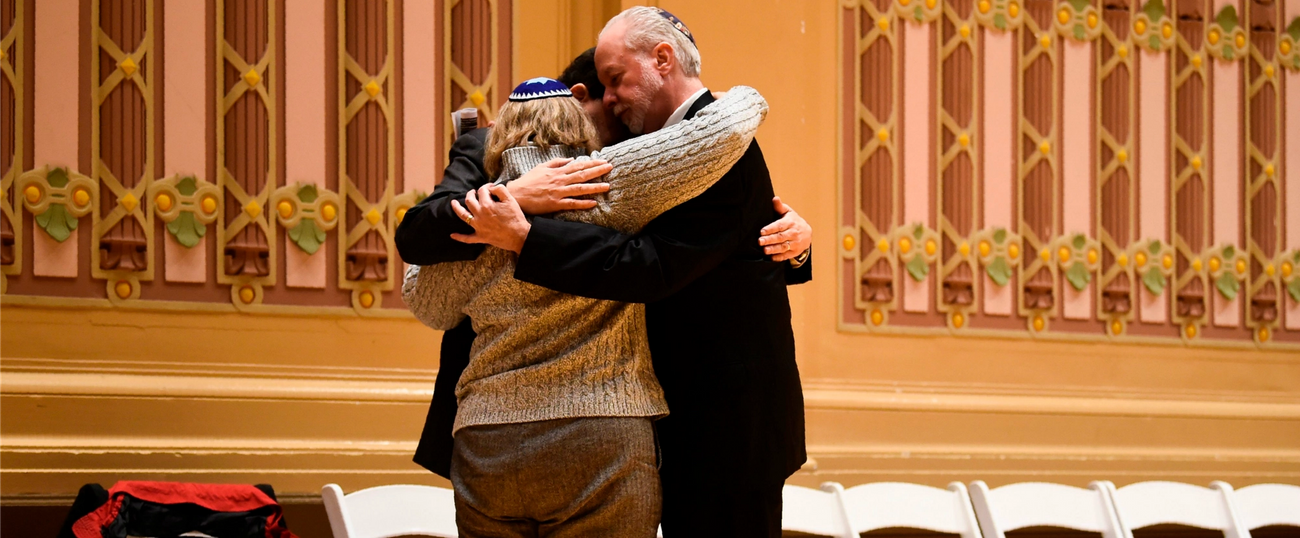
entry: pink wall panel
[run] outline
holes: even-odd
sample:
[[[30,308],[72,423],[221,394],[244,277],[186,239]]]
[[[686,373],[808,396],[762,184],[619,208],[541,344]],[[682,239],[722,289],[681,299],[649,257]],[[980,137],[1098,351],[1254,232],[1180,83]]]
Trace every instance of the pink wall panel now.
[[[930,181],[933,158],[933,137],[930,111],[932,103],[932,71],[929,59],[932,40],[932,26],[927,24],[918,25],[909,23],[902,27],[903,43],[903,144],[904,206],[903,224],[930,223]],[[903,303],[904,310],[911,312],[926,312],[929,308],[932,284],[927,281],[918,282],[905,275]],[[932,271],[930,278],[937,278]]]
[[[429,193],[434,189],[437,175],[436,167],[441,151],[437,134],[437,101],[435,97],[438,80],[436,69],[435,16],[435,3],[431,1],[406,3],[403,8],[404,40],[403,90],[404,122],[403,126],[405,185],[406,192],[416,190]]]
[[[1287,220],[1285,226],[1286,246],[1287,250],[1300,250],[1300,73],[1287,69],[1283,83],[1285,104],[1283,108],[1284,118],[1284,138],[1285,146],[1282,169],[1285,198],[1284,216]],[[1286,329],[1300,330],[1300,302],[1295,301],[1288,296],[1285,324]],[[1285,14],[1284,21],[1290,21],[1300,15],[1300,0],[1287,0],[1285,4]]]
[[[1169,136],[1168,53],[1152,52],[1143,49],[1138,58],[1139,70],[1137,162],[1140,209],[1138,219],[1140,238],[1167,240],[1168,219],[1169,165]],[[1139,286],[1140,300],[1139,318],[1147,323],[1166,323],[1168,318],[1169,292],[1159,296],[1153,295],[1143,286]]]
[[[34,78],[34,98],[33,167],[63,167],[84,173],[91,171],[78,169],[80,150],[79,137],[79,40],[75,37],[81,33],[78,0],[42,0],[35,11]],[[38,276],[61,277],[76,277],[78,273],[77,257],[79,229],[61,243],[50,238],[43,230],[36,228],[33,232],[33,272]],[[87,226],[91,219],[85,218],[79,224]]]
[[[1063,80],[1062,135],[1062,215],[1063,231],[1068,237],[1078,233],[1093,237],[1092,184],[1093,166],[1092,155],[1092,143],[1095,118],[1093,97],[1094,87],[1092,76],[1094,65],[1092,44],[1066,40],[1063,49]],[[1068,284],[1064,285],[1063,316],[1068,319],[1088,319],[1092,317],[1095,283],[1091,283],[1081,291]]]
[[[212,104],[207,100],[206,71],[207,59],[211,52],[205,39],[165,39],[164,44],[164,85],[163,116],[166,139],[164,146],[164,176],[190,175],[213,182],[216,178],[202,178],[208,168],[207,155],[207,136],[211,129],[207,122],[207,110]],[[206,280],[207,251],[206,243],[211,237],[206,235],[194,248],[185,248],[170,235],[164,233],[165,278],[169,281],[202,283]],[[164,14],[164,31],[167,36],[205,36],[207,10],[201,9],[165,9]]]
[[[323,187],[326,173],[325,139],[327,122],[334,120],[334,116],[327,113],[325,91],[327,82],[325,71],[326,62],[325,9],[335,9],[334,4],[315,0],[286,0],[285,55],[285,90],[290,98],[285,100],[286,174],[286,184],[313,184]],[[286,247],[286,285],[292,287],[325,288],[327,249],[322,248],[312,255],[308,255],[290,242]]]
[[[983,60],[984,88],[981,92],[983,99],[983,203],[984,227],[1014,229],[1012,225],[1014,192],[1013,184],[1014,173],[1013,137],[1016,115],[1014,111],[1013,93],[1005,90],[1014,85],[1013,46],[1013,33],[982,29],[984,50]],[[1014,291],[1011,285],[998,287],[985,273],[983,289],[984,313],[999,315],[1012,315],[1014,303]]]
[[[1232,244],[1241,248],[1239,241],[1240,221],[1241,159],[1240,138],[1243,134],[1239,107],[1241,95],[1241,63],[1214,60],[1212,81],[1212,125],[1211,132],[1212,154],[1210,164],[1213,176],[1213,240],[1215,244]],[[1215,326],[1236,327],[1240,323],[1241,295],[1229,301],[1218,293],[1214,293],[1213,318]]]

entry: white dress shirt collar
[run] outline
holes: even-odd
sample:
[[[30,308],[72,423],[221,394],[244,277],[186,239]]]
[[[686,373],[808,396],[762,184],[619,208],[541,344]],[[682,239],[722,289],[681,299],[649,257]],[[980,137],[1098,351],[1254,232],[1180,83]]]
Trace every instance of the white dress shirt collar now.
[[[693,104],[709,90],[706,88],[702,88],[696,92],[682,103],[665,122],[663,128],[669,127],[684,120],[687,113]]]

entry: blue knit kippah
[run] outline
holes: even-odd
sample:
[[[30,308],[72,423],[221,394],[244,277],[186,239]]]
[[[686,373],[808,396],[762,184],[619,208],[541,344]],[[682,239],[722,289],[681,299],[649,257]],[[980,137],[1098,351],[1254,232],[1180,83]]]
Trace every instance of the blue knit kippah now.
[[[556,80],[544,77],[538,77],[526,81],[517,86],[509,96],[509,101],[518,102],[555,97],[571,97],[572,93],[566,85]]]
[[[690,43],[695,44],[695,40],[691,32],[681,20],[669,12],[661,8],[656,8],[657,12],[664,18],[669,21],[672,26],[687,37],[692,42]]]

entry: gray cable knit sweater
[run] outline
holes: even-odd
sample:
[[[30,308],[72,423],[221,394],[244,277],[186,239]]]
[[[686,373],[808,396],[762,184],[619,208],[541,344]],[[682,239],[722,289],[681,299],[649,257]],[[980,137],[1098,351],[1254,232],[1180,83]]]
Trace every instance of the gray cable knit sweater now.
[[[468,314],[478,335],[456,390],[459,407],[453,431],[469,426],[583,417],[658,417],[669,412],[652,368],[646,334],[644,305],[597,300],[560,293],[514,279],[515,253],[489,246],[476,260],[408,268],[402,295],[416,317],[431,328],[448,331]],[[659,214],[704,192],[725,174],[745,152],[767,113],[767,103],[754,89],[738,86],[685,122],[600,150],[590,157],[608,160],[614,169],[606,178],[611,191],[596,197],[596,209],[557,213],[556,219],[591,223],[633,234]],[[537,165],[556,157],[587,158],[576,148],[551,146],[548,152],[532,145],[506,150],[499,184],[515,179]]]

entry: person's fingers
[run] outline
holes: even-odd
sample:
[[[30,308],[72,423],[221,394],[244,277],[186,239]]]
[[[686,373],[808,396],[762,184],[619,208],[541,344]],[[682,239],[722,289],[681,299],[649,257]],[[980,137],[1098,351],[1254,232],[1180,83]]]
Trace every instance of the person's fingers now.
[[[595,159],[586,159],[582,160],[575,160],[562,167],[561,171],[566,174],[573,174],[577,172],[608,165],[607,161]],[[586,177],[599,177],[594,175],[589,175]]]
[[[789,251],[772,256],[773,261],[779,262],[783,262],[797,257],[798,253],[794,253],[793,251]]]
[[[775,196],[773,199],[773,204],[774,208],[779,214],[784,215],[787,213],[792,211],[792,208],[788,205],[782,202],[780,196]]]
[[[578,199],[566,198],[558,201],[557,204],[560,210],[582,210],[591,209],[597,206],[597,202],[594,200],[584,200]]]
[[[492,186],[491,184],[485,184],[478,189],[477,193],[479,204],[484,207],[490,206],[493,202],[491,192],[488,188]]]
[[[792,239],[797,236],[797,230],[793,228],[793,223],[786,222],[783,220],[772,224],[764,228],[760,237],[759,242],[761,246],[771,245]]]
[[[579,183],[579,184],[558,188],[554,190],[555,194],[562,198],[570,198],[580,196],[603,193],[610,191],[610,185],[607,183]]]
[[[472,191],[465,197],[465,205],[472,218],[473,214],[481,213],[481,207],[478,200],[476,191]]]
[[[777,254],[792,251],[794,247],[790,241],[782,241],[784,242],[764,247],[764,254]]]
[[[485,241],[481,240],[477,234],[464,234],[454,233],[449,236],[454,240],[463,243],[474,244],[485,243]]]
[[[468,223],[472,226],[473,215],[467,210],[456,200],[452,200],[451,204],[454,213],[460,218]]]
[[[546,162],[542,165],[548,168],[561,168],[571,163],[575,159],[571,158],[556,158]]]
[[[513,204],[517,204],[517,202],[510,193],[508,189],[504,185],[496,184],[489,185],[489,191],[491,195],[495,195],[499,200]]]
[[[570,184],[586,182],[605,175],[612,171],[613,167],[609,163],[604,163],[582,169],[566,176],[566,182]]]

